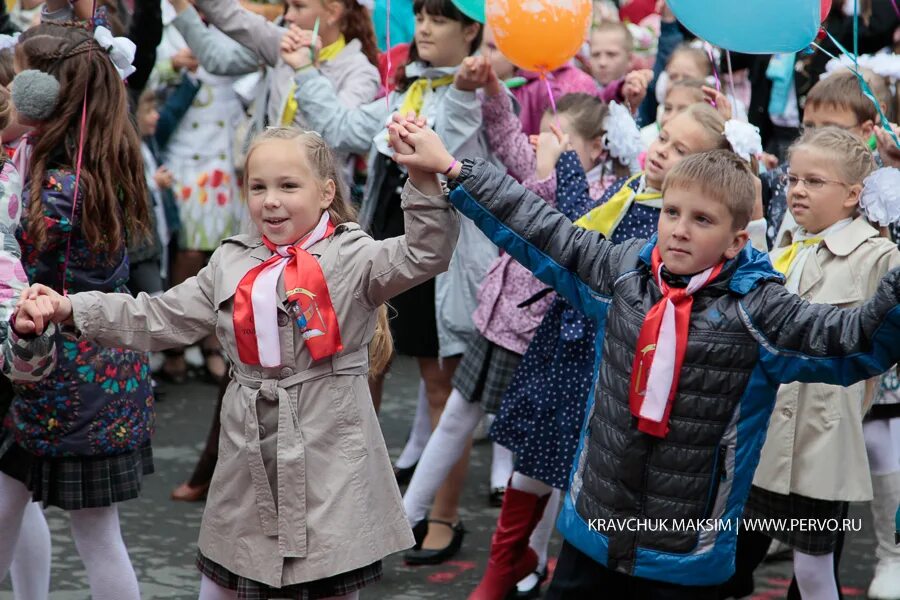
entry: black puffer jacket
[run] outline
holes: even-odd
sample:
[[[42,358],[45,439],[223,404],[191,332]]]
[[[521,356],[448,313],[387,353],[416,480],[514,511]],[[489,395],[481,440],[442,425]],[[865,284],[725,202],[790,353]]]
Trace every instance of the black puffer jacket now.
[[[748,247],[726,264],[718,278],[694,295],[687,349],[665,439],[639,433],[629,407],[628,388],[638,334],[647,312],[662,296],[650,270],[650,256],[656,241],[632,240],[615,246],[597,233],[574,227],[569,220],[488,163],[466,161],[450,201],[501,247],[598,323],[597,375],[559,526],[568,541],[602,564],[620,572],[679,584],[712,585],[725,581],[733,571],[737,526],[759,457],[778,384],[797,381],[845,385],[882,373],[900,359],[900,269],[887,275],[874,298],[858,309],[841,310],[829,305],[813,305],[786,291],[766,256]]]

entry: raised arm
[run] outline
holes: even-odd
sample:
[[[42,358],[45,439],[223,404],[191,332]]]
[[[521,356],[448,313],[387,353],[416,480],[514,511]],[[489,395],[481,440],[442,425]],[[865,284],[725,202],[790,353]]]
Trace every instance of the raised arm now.
[[[307,122],[309,128],[320,133],[334,151],[349,153],[365,153],[371,148],[374,136],[383,129],[389,114],[388,108],[383,98],[352,109],[342,104],[332,83],[317,70],[313,68],[307,68],[297,73],[295,80],[297,87],[295,96],[298,103],[298,111]]]
[[[192,6],[188,6],[185,10],[181,11],[172,23],[181,34],[185,41],[204,69],[213,74],[227,76],[243,75],[256,71],[260,65],[259,58],[253,50],[227,38],[220,37],[215,31],[205,26],[196,10]]]
[[[510,96],[504,93],[494,95],[486,94],[482,104],[482,113],[485,132],[491,149],[494,154],[504,165],[510,174],[519,181],[523,181],[534,174],[536,166],[536,158],[535,151],[529,142],[528,136],[523,132],[520,119],[514,114],[512,100]]]
[[[596,292],[607,297],[612,295],[612,284],[618,273],[616,267],[631,245],[615,246],[598,233],[575,227],[567,217],[548,205],[513,179],[485,161],[479,159],[474,161],[465,160],[458,179],[459,186],[450,196],[451,203],[474,222],[493,242],[506,251],[541,280],[554,288],[579,310],[588,313]]]
[[[182,80],[166,101],[159,111],[159,118],[156,131],[154,135],[154,139],[160,150],[164,151],[171,137],[181,120],[189,109],[200,88],[200,84],[190,73],[184,73]]]
[[[781,284],[767,283],[748,294],[741,303],[742,317],[750,330],[761,343],[761,365],[770,378],[779,383],[797,381],[809,383],[817,382],[846,386],[884,372],[900,361],[900,270],[895,268],[883,278],[872,298],[860,307],[846,309],[824,304],[812,304],[789,292]]]
[[[106,346],[123,347],[141,351],[156,351],[193,344],[214,332],[217,319],[217,313],[214,299],[215,279],[219,261],[221,246],[199,274],[170,289],[162,295],[152,297],[143,292],[136,297],[120,293],[83,292],[69,296],[75,327],[86,337]]]
[[[235,0],[197,0],[195,4],[211,24],[230,37],[253,52],[268,65],[275,66],[280,58],[280,43],[284,30],[262,16],[245,9]],[[189,7],[187,0],[173,0],[172,4],[180,14]]]

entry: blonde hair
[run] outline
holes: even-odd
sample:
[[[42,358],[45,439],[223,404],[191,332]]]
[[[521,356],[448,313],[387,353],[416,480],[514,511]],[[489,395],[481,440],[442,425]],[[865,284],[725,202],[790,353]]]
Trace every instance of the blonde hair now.
[[[624,51],[629,55],[633,53],[635,45],[634,38],[626,24],[616,21],[603,21],[593,26],[591,33],[621,33],[623,37]]]
[[[788,160],[800,147],[829,153],[849,185],[862,184],[866,177],[874,171],[877,167],[874,157],[869,149],[858,137],[838,127],[829,126],[808,131],[791,146],[788,152]]]
[[[705,102],[691,104],[682,114],[690,117],[703,129],[714,149],[731,149],[730,144],[725,136],[725,120],[717,110]]]
[[[856,75],[848,71],[842,71],[820,80],[811,88],[807,96],[805,106],[806,110],[812,107],[841,110],[848,110],[853,113],[860,125],[869,119],[877,124],[879,117],[874,104],[863,94]],[[881,78],[870,71],[862,73],[864,79],[872,88],[879,102],[885,102],[885,96],[889,97],[889,91]]]
[[[254,151],[264,143],[275,140],[295,140],[304,151],[305,155],[321,189],[330,180],[335,184],[335,193],[333,201],[327,210],[334,226],[356,221],[356,213],[347,200],[347,195],[338,171],[338,163],[332,151],[318,133],[300,130],[295,128],[269,128],[254,138],[246,154],[244,165],[243,194],[245,198],[249,198],[248,189],[250,176],[249,171],[249,161]],[[370,375],[378,375],[388,366],[393,352],[393,342],[388,322],[386,305],[381,305],[376,311],[376,324],[374,334],[369,346]]]
[[[668,174],[661,188],[664,197],[668,190],[676,189],[697,191],[705,197],[716,201],[726,206],[733,220],[733,228],[737,230],[746,227],[750,220],[756,200],[754,176],[748,163],[732,151],[719,149],[690,155],[678,163]]]

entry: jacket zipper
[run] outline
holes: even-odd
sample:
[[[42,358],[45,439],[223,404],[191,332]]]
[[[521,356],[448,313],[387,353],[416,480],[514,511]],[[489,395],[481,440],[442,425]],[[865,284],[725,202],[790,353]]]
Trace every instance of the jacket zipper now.
[[[704,518],[709,518],[714,508],[721,482],[727,480],[727,469],[726,465],[727,453],[727,445],[720,445],[717,450],[713,468],[713,477],[707,501],[707,505],[704,514]]]

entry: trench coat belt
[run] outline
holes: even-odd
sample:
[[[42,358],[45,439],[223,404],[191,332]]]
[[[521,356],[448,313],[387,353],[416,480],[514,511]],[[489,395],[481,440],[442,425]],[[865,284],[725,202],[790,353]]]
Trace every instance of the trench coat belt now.
[[[263,532],[266,536],[277,537],[280,555],[285,558],[306,557],[307,551],[305,453],[296,404],[290,400],[288,390],[306,382],[334,375],[364,375],[368,373],[368,349],[364,347],[355,351],[323,360],[306,370],[283,379],[264,379],[256,378],[235,369],[231,375],[239,385],[256,390],[250,396],[246,408],[245,437],[250,473]],[[259,401],[278,402],[278,420],[276,462],[277,484],[277,505],[272,494],[261,451],[257,405]]]

